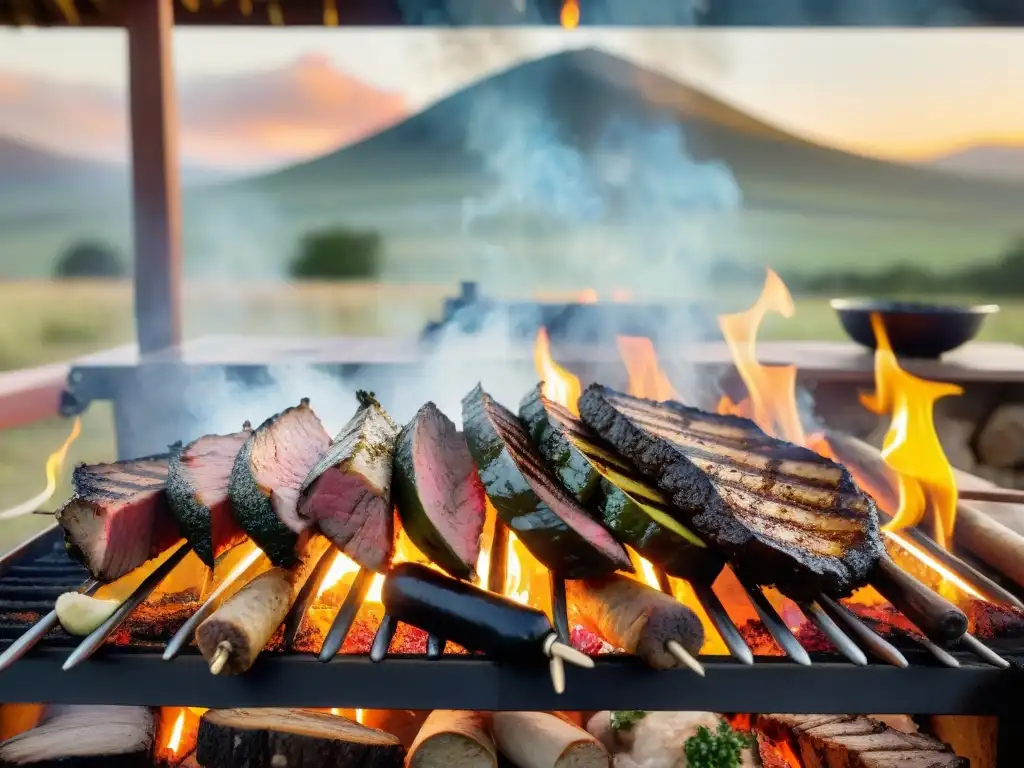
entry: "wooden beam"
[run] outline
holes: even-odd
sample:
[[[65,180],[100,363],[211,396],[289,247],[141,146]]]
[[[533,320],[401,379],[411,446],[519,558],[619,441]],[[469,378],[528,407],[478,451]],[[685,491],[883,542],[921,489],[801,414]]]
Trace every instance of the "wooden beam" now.
[[[134,0],[126,9],[125,22],[128,35],[128,43],[134,225],[134,288],[135,314],[140,356],[179,344],[182,336],[181,307],[182,258],[181,207],[178,148],[178,126],[172,51],[174,0]]]

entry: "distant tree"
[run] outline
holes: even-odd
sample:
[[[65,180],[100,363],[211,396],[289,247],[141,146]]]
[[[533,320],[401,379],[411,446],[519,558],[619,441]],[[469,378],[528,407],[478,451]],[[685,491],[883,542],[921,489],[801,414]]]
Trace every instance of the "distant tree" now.
[[[309,233],[304,236],[299,244],[295,258],[291,262],[289,270],[292,278],[298,280],[363,280],[375,278],[380,274],[382,242],[380,233],[373,231],[360,231],[335,228]]]
[[[127,272],[123,261],[117,250],[111,245],[96,241],[82,241],[73,244],[60,255],[54,267],[54,277],[61,279],[88,278],[115,278],[125,276]]]

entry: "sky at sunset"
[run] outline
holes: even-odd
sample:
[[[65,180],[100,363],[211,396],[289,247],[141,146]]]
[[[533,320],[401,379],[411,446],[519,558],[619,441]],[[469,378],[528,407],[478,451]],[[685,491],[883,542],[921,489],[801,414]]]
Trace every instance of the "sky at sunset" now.
[[[477,78],[521,60],[571,47],[594,46],[683,80],[761,118],[813,140],[860,153],[914,160],[979,144],[1024,144],[1024,31],[908,30],[603,30],[338,30],[334,29],[184,30],[176,32],[176,64],[180,85],[183,153],[193,160],[233,165],[285,162],[327,151],[380,129]],[[125,147],[125,40],[119,31],[0,30],[0,135],[23,137],[77,154],[119,156]]]

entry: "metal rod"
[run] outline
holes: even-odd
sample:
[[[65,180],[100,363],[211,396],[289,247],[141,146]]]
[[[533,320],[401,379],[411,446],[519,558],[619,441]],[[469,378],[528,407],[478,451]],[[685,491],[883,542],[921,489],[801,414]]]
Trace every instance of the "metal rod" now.
[[[339,552],[331,545],[322,555],[308,578],[304,583],[285,619],[285,626],[283,642],[285,648],[292,650],[305,616],[318,597],[320,586]]]
[[[1010,662],[1005,659],[989,648],[968,632],[961,639],[960,644],[973,653],[982,660],[991,665],[996,667],[1005,669],[1011,667]]]
[[[374,637],[371,646],[369,656],[372,662],[377,663],[383,660],[387,655],[389,649],[398,627],[399,622],[389,615],[385,613]]]
[[[427,641],[427,658],[432,659],[437,659],[444,655],[446,644],[446,640],[433,634],[429,634]]]
[[[748,595],[764,626],[791,660],[801,665],[808,666],[812,663],[810,657],[764,595],[759,586],[748,582],[736,574]]]
[[[916,529],[905,529],[899,533],[920,546],[966,581],[977,587],[990,598],[1003,602],[1018,608],[1024,611],[1024,602],[1015,595],[973,566],[937,544],[933,539],[923,532]]]
[[[143,580],[135,590],[114,612],[108,619],[82,641],[66,660],[62,667],[64,671],[69,670],[88,658],[99,649],[130,613],[149,597],[153,591],[171,572],[192,549],[183,541],[173,553]]]
[[[960,668],[960,662],[947,651],[934,643],[922,635],[923,636],[914,636],[913,639],[921,645],[933,655],[933,657],[946,666],[953,668]]]
[[[21,562],[25,557],[46,540],[55,537],[55,532],[60,528],[59,524],[55,523],[42,531],[0,556],[0,575],[5,574],[9,568]],[[70,560],[67,565],[72,565]]]
[[[487,584],[487,589],[496,594],[503,594],[506,579],[508,536],[508,530],[499,517],[495,514],[494,521],[494,529],[492,537]]]
[[[909,663],[903,654],[893,645],[873,631],[845,606],[831,598],[824,595],[819,595],[817,602],[836,622],[844,625],[864,646],[874,656],[887,663],[900,668],[909,668]]]
[[[552,572],[550,576],[551,596],[551,607],[554,627],[561,642],[570,645],[570,632],[568,616],[568,609],[565,580]]]
[[[0,656],[0,671],[4,670],[26,654],[56,626],[59,622],[55,608],[45,615],[34,625],[10,645]],[[81,586],[78,591],[85,595],[91,595],[100,587],[100,582],[91,578]]]
[[[754,658],[751,650],[710,585],[689,582],[696,597],[730,653],[735,660],[746,665],[754,664]]]
[[[838,651],[850,661],[859,666],[865,666],[869,663],[866,655],[859,647],[816,602],[800,603],[800,608],[806,617],[823,633]]]
[[[356,573],[343,602],[326,636],[318,658],[322,662],[328,662],[335,657],[342,647],[374,578],[374,572],[361,567]]]
[[[237,582],[247,574],[252,567],[262,556],[262,551],[254,547],[251,553],[241,561],[235,567],[214,590],[200,607],[179,629],[168,642],[162,656],[163,660],[168,661],[174,659],[192,638],[196,629],[214,610],[222,596]]]

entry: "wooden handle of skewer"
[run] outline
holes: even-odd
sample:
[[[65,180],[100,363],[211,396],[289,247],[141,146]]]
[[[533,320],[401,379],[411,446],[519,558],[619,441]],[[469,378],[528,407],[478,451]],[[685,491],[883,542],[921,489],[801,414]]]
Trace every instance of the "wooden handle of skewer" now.
[[[968,626],[967,616],[960,609],[901,569],[887,557],[883,557],[871,575],[870,584],[920,629],[927,638],[940,645],[948,645],[958,640],[966,633]]]

